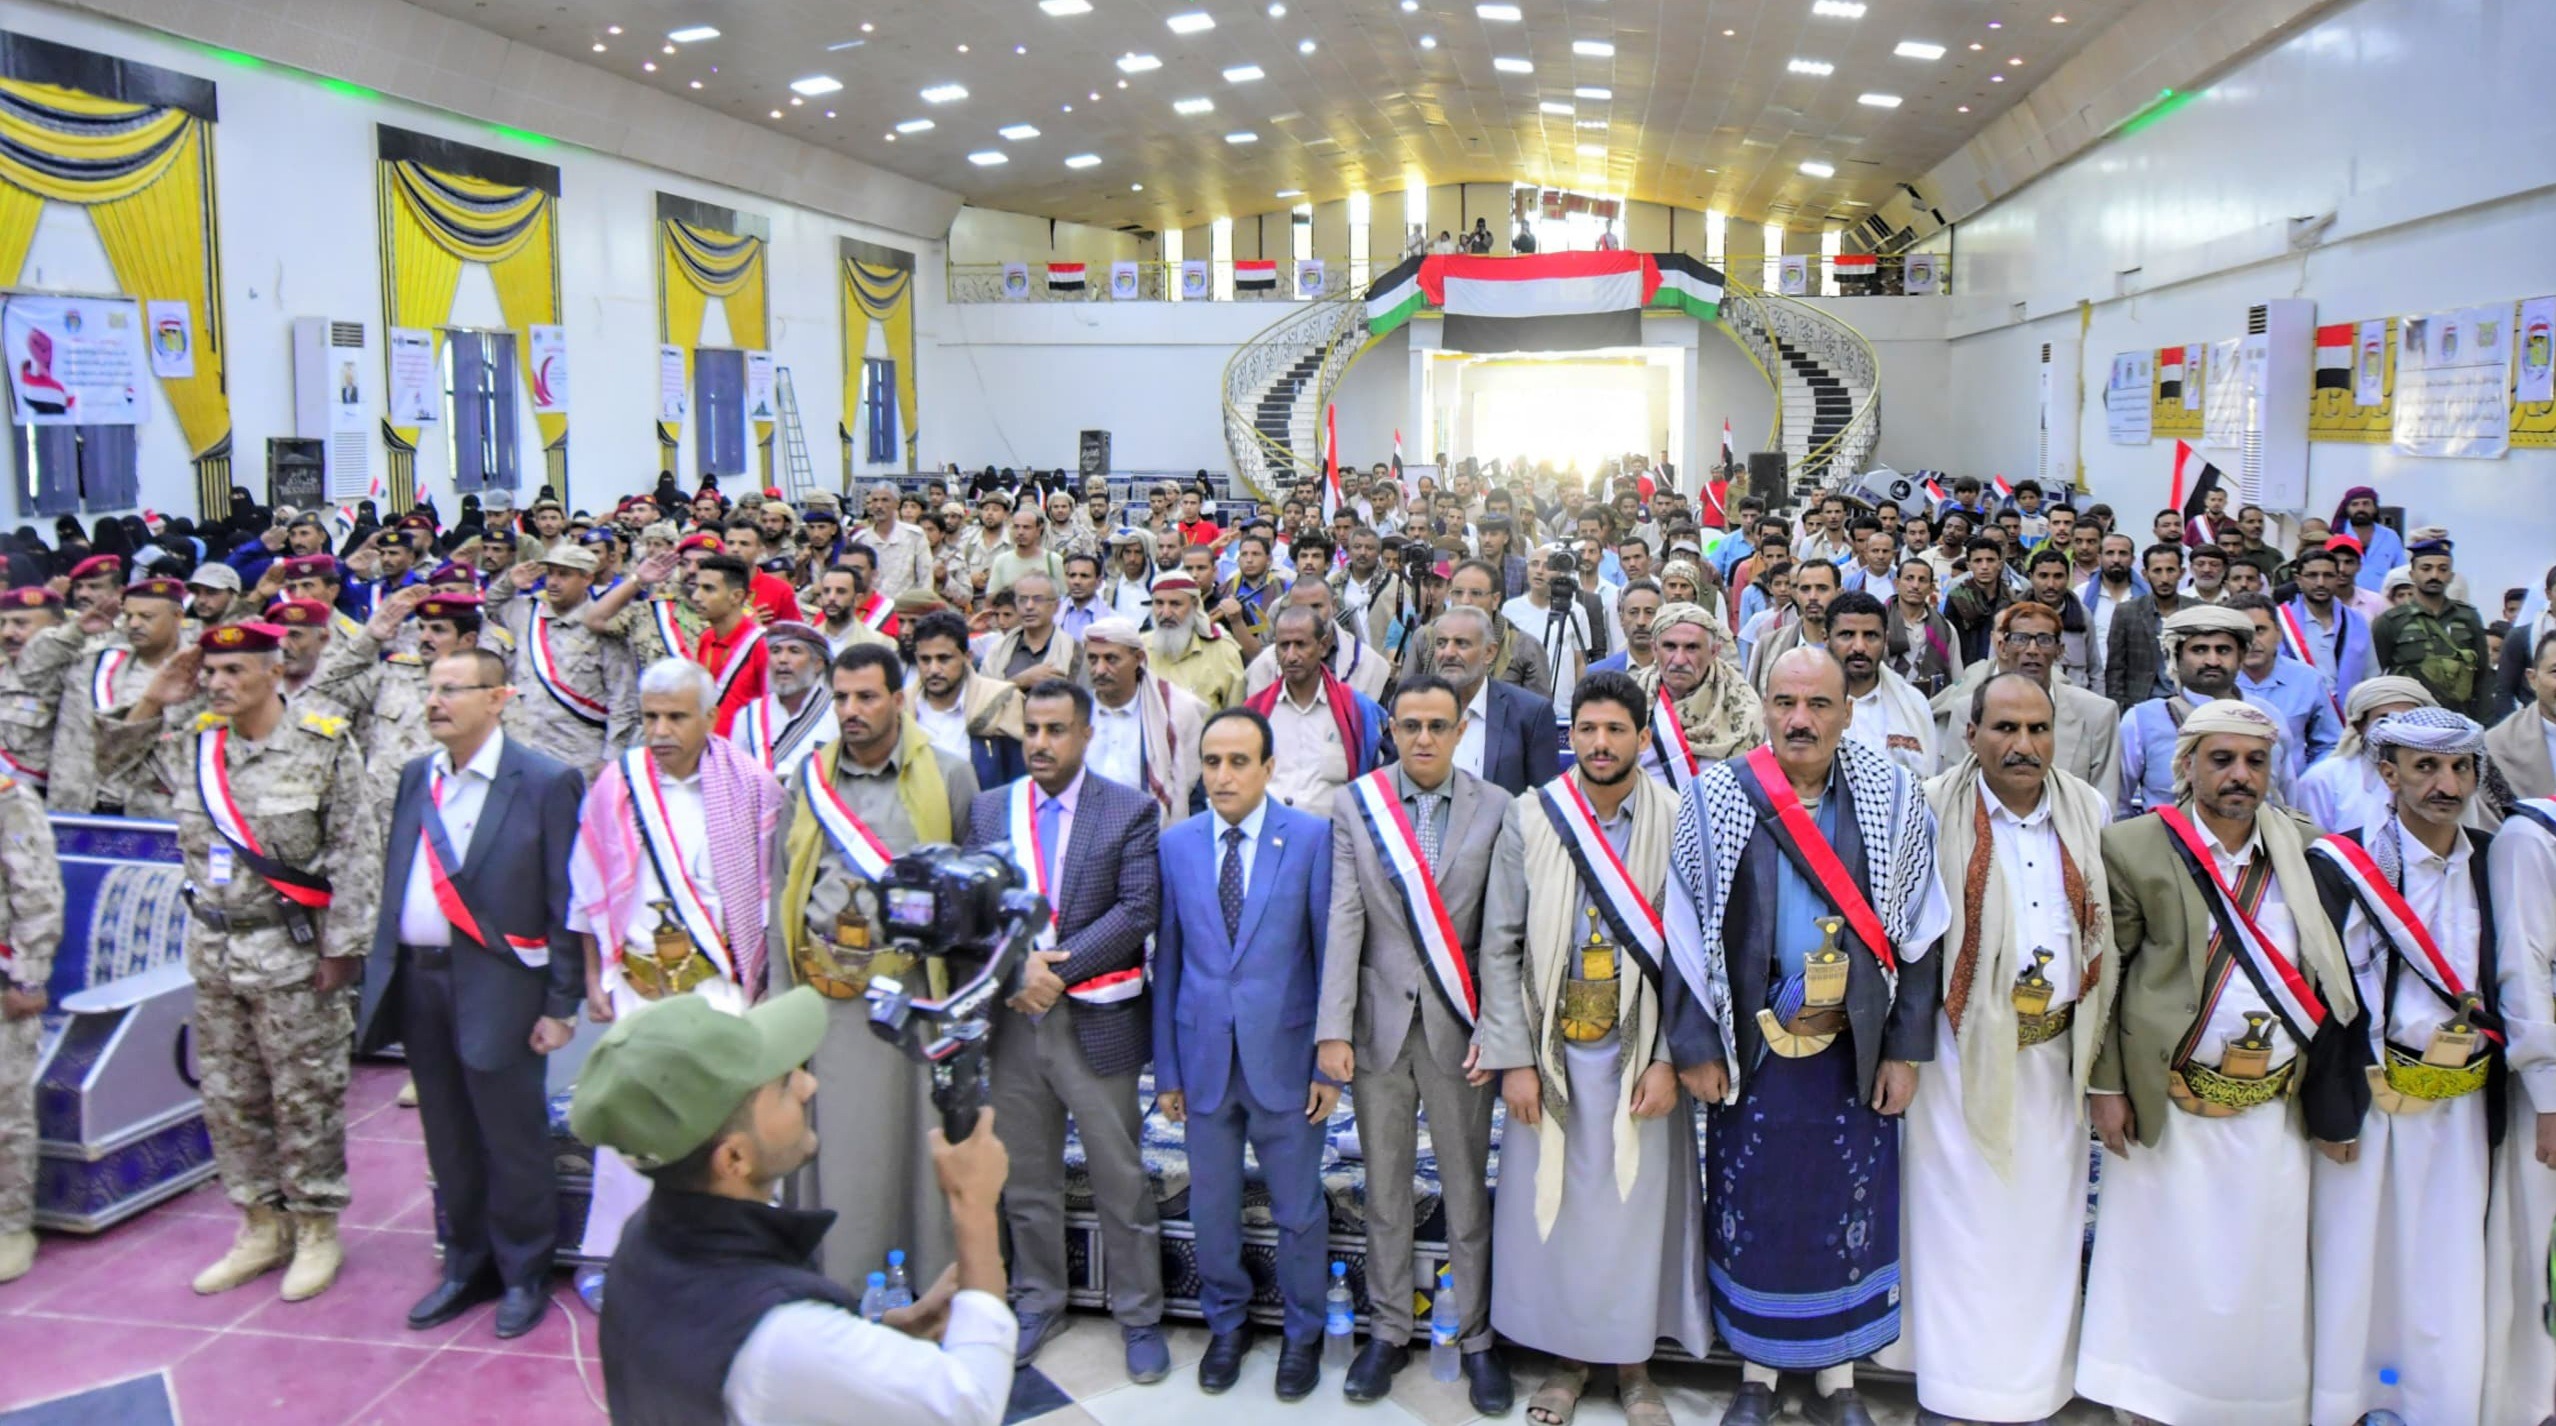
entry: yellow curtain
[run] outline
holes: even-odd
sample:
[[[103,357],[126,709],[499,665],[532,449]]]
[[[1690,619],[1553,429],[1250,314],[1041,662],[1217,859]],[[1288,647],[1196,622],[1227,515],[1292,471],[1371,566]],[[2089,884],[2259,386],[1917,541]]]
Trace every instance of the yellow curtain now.
[[[848,258],[844,260],[846,324],[844,432],[847,442],[859,408],[862,365],[866,357],[868,324],[875,321],[883,327],[890,358],[896,363],[899,423],[905,437],[908,471],[915,469],[918,450],[917,416],[918,402],[914,356],[912,270],[897,266],[866,263]]]
[[[552,229],[556,218],[551,205],[545,204],[527,241],[511,255],[489,264],[502,315],[508,326],[520,334],[516,349],[528,390],[533,377],[530,327],[558,323],[560,299]],[[546,451],[561,449],[566,430],[566,412],[535,414]],[[566,499],[564,487],[557,492]]]
[[[687,391],[691,384],[693,351],[697,346],[709,297],[721,298],[732,343],[768,351],[769,341],[764,239],[726,234],[669,217],[661,219],[660,302],[661,342],[682,348]],[[681,425],[658,422],[658,440],[670,453],[679,442]],[[757,444],[769,442],[771,422],[755,421]]]
[[[842,261],[843,391],[838,429],[844,452],[844,474],[848,491],[857,439],[856,428],[861,419],[864,371],[871,320],[860,292],[856,263],[847,257]]]
[[[14,282],[23,271],[45,200],[40,195],[12,184],[0,183],[0,276]]]

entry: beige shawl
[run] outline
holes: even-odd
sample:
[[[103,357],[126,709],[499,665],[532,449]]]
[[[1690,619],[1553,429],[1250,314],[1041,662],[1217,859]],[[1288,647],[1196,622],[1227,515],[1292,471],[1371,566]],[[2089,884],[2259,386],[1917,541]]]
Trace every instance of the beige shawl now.
[[[1719,762],[1741,754],[1765,739],[1762,706],[1758,693],[1727,660],[1718,657],[1708,663],[1705,676],[1694,691],[1674,705],[1693,752],[1703,762]],[[1656,658],[1651,666],[1633,674],[1647,695],[1656,696],[1661,675]]]

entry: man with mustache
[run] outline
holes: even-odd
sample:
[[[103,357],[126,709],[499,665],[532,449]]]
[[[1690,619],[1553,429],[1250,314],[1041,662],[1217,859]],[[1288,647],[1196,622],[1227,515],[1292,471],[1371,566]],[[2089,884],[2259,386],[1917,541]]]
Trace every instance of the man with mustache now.
[[[1932,702],[1945,743],[1968,738],[1967,718],[1980,688],[1988,678],[2007,673],[2023,674],[2042,686],[2055,699],[2054,765],[2094,787],[2111,807],[2119,795],[2121,734],[2119,709],[2106,697],[2055,677],[2063,644],[2063,630],[2058,612],[2036,600],[2013,604],[1998,617],[1995,664],[1974,666]]]
[[[41,799],[47,795],[53,741],[65,685],[64,673],[75,663],[85,637],[82,624],[65,622],[63,597],[48,587],[29,585],[0,592],[0,753],[7,774],[29,785]]]
[[[2238,699],[2261,710],[2286,732],[2286,721],[2278,708],[2236,688],[2236,677],[2255,632],[2253,622],[2243,613],[2211,605],[2192,604],[2165,622],[2162,633],[2180,686],[2179,691],[2132,706],[2121,722],[2122,770],[2118,815],[2127,819],[2174,801],[2173,751],[2191,709],[2217,699]],[[2297,744],[2284,736],[2274,751],[2272,791],[2278,805],[2287,805],[2298,768]]]
[[[1908,1199],[1906,1274],[1910,1336],[1897,1351],[1916,1375],[1922,1422],[2042,1421],[2072,1399],[2088,1167],[2085,1092],[2120,969],[2111,954],[2111,910],[2099,839],[2112,805],[2100,791],[2053,764],[2057,704],[2039,678],[2011,673],[1991,676],[1969,696],[1967,756],[1925,787],[1939,829],[1938,866],[1953,899],[1934,1069],[1911,1105],[1904,1138]]]
[[[1211,712],[1240,703],[1243,697],[1244,663],[1230,636],[1205,618],[1200,608],[1202,584],[1188,573],[1166,573],[1153,585],[1153,630],[1149,638],[1148,661],[1154,674],[1187,690]]]
[[[2344,1426],[2382,1408],[2411,1421],[2481,1421],[2488,1338],[2486,1237],[2492,1156],[2507,1124],[2484,1090],[2500,1072],[2505,1029],[2497,980],[2498,941],[2488,880],[2491,834],[2462,826],[2484,766],[2484,729],[2461,714],[2431,707],[2392,715],[2368,730],[2365,752],[2390,791],[2390,811],[2375,824],[2322,837],[2310,855],[2326,917],[2339,928],[2365,1014],[2351,1032],[2362,1041],[2374,1105],[2361,1124],[2356,1158],[2313,1165],[2311,1241],[2314,1331],[2314,1421]]]
[[[2102,1223],[2089,1268],[2075,1390],[2138,1417],[2185,1426],[2238,1426],[2310,1418],[2309,1204],[2314,1150],[2336,1159],[2352,1156],[2369,1092],[2352,1026],[2361,1012],[2344,947],[2322,905],[2306,853],[2316,829],[2268,804],[2280,759],[2278,715],[2250,704],[2219,698],[2189,710],[2175,739],[2172,801],[2106,829],[2101,840],[2120,961],[2116,1007],[2089,1080],[2089,1116],[2106,1152],[2100,1171]]]
[[[2347,489],[2330,525],[2334,537],[2350,536],[2360,556],[2360,566],[2353,579],[2360,588],[2375,592],[2382,590],[2389,571],[2408,563],[2408,548],[2395,530],[2378,522],[2378,497],[2373,487],[2357,486]]]
[[[1091,770],[1112,781],[1144,792],[1159,808],[1164,828],[1190,815],[1200,779],[1200,739],[1207,710],[1189,691],[1151,673],[1147,659],[1147,639],[1131,620],[1112,618],[1096,621],[1085,636],[1094,697],[1093,736],[1087,758]]]
[[[537,751],[591,774],[635,737],[635,675],[626,648],[585,626],[576,615],[589,601],[598,564],[594,546],[563,541],[544,550],[537,566],[516,566],[519,571],[540,573],[540,591],[520,598],[513,572],[493,581],[488,598],[514,635],[516,682],[528,695],[507,701],[502,712],[505,730]]]
[[[1283,603],[1288,607],[1305,607],[1315,614],[1325,632],[1325,664],[1338,679],[1364,697],[1381,700],[1392,678],[1392,669],[1379,650],[1356,633],[1339,609],[1336,592],[1322,579],[1300,579],[1288,589]],[[1255,696],[1280,678],[1278,658],[1274,643],[1255,656],[1246,667],[1246,692]]]
[[[964,616],[939,606],[910,623],[908,666],[913,676],[904,691],[905,710],[938,750],[971,763],[980,787],[1004,785],[1024,772],[1021,754],[1021,689],[981,672],[968,661],[970,635]]]
[[[834,740],[839,728],[818,682],[833,657],[824,634],[804,622],[786,621],[769,625],[765,631],[769,658],[769,691],[741,709],[728,737],[787,785],[798,765],[818,748]]]
[[[1931,952],[1950,915],[1935,861],[1935,822],[1916,780],[1891,760],[1843,737],[1852,712],[1844,671],[1824,648],[1783,653],[1768,672],[1764,747],[1706,770],[1679,809],[1664,922],[1670,959],[1662,1014],[1684,1088],[1708,1106],[1706,1243],[1716,1334],[1743,1359],[1743,1379],[1723,1426],[1764,1426],[1774,1418],[1779,1368],[1815,1371],[1809,1418],[1826,1426],[1868,1426],[1873,1419],[1853,1388],[1853,1362],[1899,1337],[1900,1124],[1918,1084],[1918,1063],[1934,1058],[1939,959]]]
[[[2424,684],[2441,706],[2483,722],[2492,701],[2492,663],[2487,653],[2485,628],[2475,607],[2448,594],[2453,575],[2453,543],[2438,529],[2419,530],[2407,548],[2413,594],[2373,621],[2371,635],[2373,663],[2379,672],[2411,677]]]
[[[1938,760],[1935,722],[1926,699],[1883,662],[1887,616],[1878,596],[1850,590],[1835,597],[1829,608],[1827,649],[1844,670],[1851,715],[1845,736],[1895,761],[1919,779],[1934,774]]]
[[[91,639],[80,660],[65,672],[51,754],[51,794],[56,810],[74,813],[95,812],[153,818],[169,817],[173,792],[146,767],[111,765],[101,745],[100,726],[120,718],[180,648],[184,632],[184,586],[174,579],[152,577],[125,587],[116,603],[115,631]],[[80,619],[85,629],[108,605],[94,601]]]
[[[2297,748],[2302,767],[2323,758],[2341,738],[2341,704],[2331,681],[2311,664],[2289,654],[2279,626],[2280,610],[2261,594],[2232,594],[2221,606],[2248,617],[2254,631],[2241,657],[2237,686],[2244,696],[2257,698],[2280,711],[2291,746]]]

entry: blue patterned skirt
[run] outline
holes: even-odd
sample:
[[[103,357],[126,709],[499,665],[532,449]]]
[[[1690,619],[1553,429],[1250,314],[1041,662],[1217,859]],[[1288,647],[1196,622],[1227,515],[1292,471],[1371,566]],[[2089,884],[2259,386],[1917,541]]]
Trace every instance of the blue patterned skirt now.
[[[1855,1360],[1896,1339],[1900,1332],[1899,1125],[1873,1112],[1858,1094],[1852,1050],[1843,1036],[1825,1052],[1801,1060],[1765,1055],[1734,1104],[1711,1109],[1706,1147],[1708,1267],[1715,1329],[1731,1351],[1761,1366],[1810,1371]]]

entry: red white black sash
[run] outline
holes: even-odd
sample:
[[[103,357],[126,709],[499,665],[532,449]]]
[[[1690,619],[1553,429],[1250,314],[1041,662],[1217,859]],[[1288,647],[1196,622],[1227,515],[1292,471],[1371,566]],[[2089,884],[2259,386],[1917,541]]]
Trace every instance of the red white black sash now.
[[[1887,975],[1897,974],[1896,959],[1884,924],[1812,816],[1804,809],[1769,745],[1760,745],[1746,757],[1741,786],[1773,816],[1772,830],[1778,845],[1847,923],[1847,928],[1873,955]]]
[[[1007,797],[1008,833],[1016,864],[1021,867],[1033,891],[1048,902],[1051,917],[1036,943],[1041,950],[1056,948],[1058,916],[1056,892],[1045,873],[1043,844],[1037,830],[1033,804],[1038,794],[1034,780],[1024,776],[1015,783]],[[1131,1001],[1145,993],[1145,973],[1141,963],[1121,970],[1107,972],[1068,986],[1066,995],[1079,1003],[1103,1006]]]
[[[2336,833],[2320,837],[2310,851],[2325,858],[2341,875],[2357,903],[2403,960],[2451,1007],[2462,1010],[2479,1001],[2440,949],[2429,929],[2360,843]],[[2497,1044],[2504,1038],[2494,1029],[2479,1024],[2477,1028]]]
[[[2283,604],[2274,606],[2274,616],[2282,640],[2294,657],[2313,671],[2322,672],[2304,630],[2291,606]],[[2330,674],[2325,689],[2330,704],[2340,718],[2343,711]],[[2345,631],[2341,626],[2342,617],[2338,609],[2337,654]],[[2335,672],[2339,674],[2339,661]]]
[[[723,667],[716,671],[714,707],[726,707],[735,687],[751,664],[754,654],[760,649],[765,633],[764,626],[749,622],[743,629],[736,643],[730,647]]]
[[[232,794],[225,756],[231,731],[226,725],[206,731],[197,739],[197,787],[200,800],[216,832],[260,878],[285,899],[312,911],[323,910],[331,904],[333,890],[328,878],[288,865],[266,853]]]
[[[2556,838],[2556,797],[2523,799],[2511,807],[2512,814],[2528,816],[2552,836]]]
[[[688,659],[693,657],[692,646],[682,635],[674,599],[666,598],[648,600],[650,613],[661,641],[671,656]]]
[[[579,721],[598,729],[607,727],[609,710],[605,703],[573,689],[559,669],[550,641],[551,617],[537,612],[530,621],[528,644],[529,661],[536,681],[559,706]]]
[[[804,799],[813,819],[842,858],[856,873],[875,882],[885,876],[894,857],[882,840],[847,804],[831,785],[831,779],[812,771],[805,779]]]
[[[4,749],[0,749],[0,768],[5,768],[9,775],[29,783],[40,791],[49,785],[49,772],[30,768]]]
[[[2225,881],[2198,830],[2178,807],[2169,806],[2156,809],[2187,869],[2196,879],[2221,933],[2235,949],[2237,961],[2298,1044],[2306,1046],[2327,1018],[2327,1010],[2297,967],[2268,938]]]
[[[672,826],[652,754],[643,746],[625,752],[620,766],[631,795],[641,846],[676,917],[697,949],[714,964],[724,978],[736,982],[737,973],[717,921],[686,869],[679,841]]]
[[[1444,1002],[1467,1026],[1475,1024],[1478,1013],[1478,992],[1430,868],[1423,857],[1415,831],[1404,812],[1389,769],[1381,769],[1349,784],[1355,803],[1377,847],[1383,867],[1397,889],[1409,931]]]
[[[113,691],[116,678],[131,661],[134,655],[130,649],[108,648],[101,652],[93,668],[91,695],[93,709],[101,714],[115,708]]]
[[[498,948],[483,928],[487,925],[468,907],[455,879],[464,861],[456,851],[440,813],[446,780],[444,773],[430,766],[428,773],[429,803],[421,810],[421,829],[431,894],[452,928],[487,950]],[[548,942],[541,937],[519,937],[501,932],[496,939],[526,965],[537,969],[548,965],[550,957]]]
[[[874,590],[856,612],[856,619],[875,632],[890,633],[887,626],[893,619],[894,606],[893,601]]]
[[[784,719],[777,696],[769,693],[742,706],[729,734],[730,740],[755,757],[765,769],[783,777],[817,745],[813,740],[829,707],[823,695],[812,692],[800,713]]]
[[[1674,702],[1664,681],[1656,690],[1650,732],[1654,752],[1670,787],[1681,796],[1699,774],[1700,766],[1685,732]]]
[[[1659,983],[1666,958],[1664,926],[1659,911],[1636,885],[1598,823],[1575,779],[1567,773],[1537,789],[1538,801],[1573,862],[1582,884],[1621,944],[1655,985]]]

